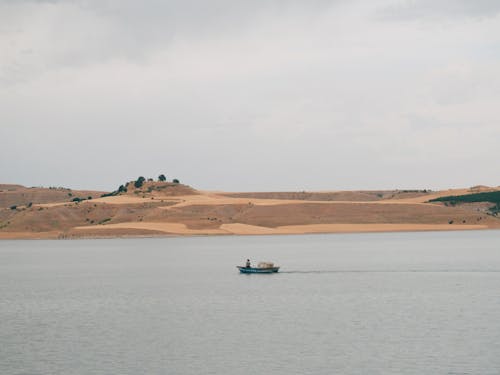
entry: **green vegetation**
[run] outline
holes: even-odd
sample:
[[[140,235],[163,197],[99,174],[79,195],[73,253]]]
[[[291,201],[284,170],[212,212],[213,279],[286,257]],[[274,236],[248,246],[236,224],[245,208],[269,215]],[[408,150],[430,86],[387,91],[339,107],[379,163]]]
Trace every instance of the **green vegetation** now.
[[[17,209],[17,205],[13,205],[9,207],[11,208],[9,209],[13,210],[16,210]]]
[[[500,203],[496,203],[494,207],[489,208],[489,210],[494,216],[498,216],[498,215],[500,212]]]
[[[76,202],[76,203],[87,200],[91,200],[93,198],[90,196],[86,197],[88,198],[84,198],[76,197],[72,199],[72,202]]]
[[[447,196],[433,199],[428,202],[450,202],[451,204],[464,203],[489,202],[499,204],[500,202],[500,191],[496,191],[494,192],[486,192],[470,194],[455,196]]]
[[[101,197],[106,197],[119,195],[121,193],[126,193],[127,191],[126,185],[120,185],[118,189],[112,192],[103,194],[102,193]]]
[[[454,206],[461,203],[472,203],[487,202],[495,204],[494,206],[489,208],[490,213],[497,216],[500,211],[500,191],[496,191],[492,192],[487,192],[477,193],[455,196],[447,196],[429,200],[429,202],[442,202],[448,205]]]
[[[98,222],[98,224],[103,224],[107,222],[111,221],[111,218],[108,218],[104,219]]]
[[[128,191],[129,182],[125,183],[127,184],[122,185],[115,191],[109,193],[105,193],[100,196],[105,197],[115,196]],[[145,179],[147,178],[140,176],[136,180],[131,182],[135,188],[135,189],[139,189],[143,187],[145,181],[149,182],[153,182],[152,178]],[[165,188],[169,186],[152,186],[148,187],[148,192],[152,192],[154,190],[159,190]],[[158,181],[165,182],[166,178],[164,174],[160,174],[158,177]],[[181,182],[177,179],[173,179],[171,183],[178,184]],[[139,194],[141,192],[134,191],[135,194]],[[90,199],[92,198],[87,198]]]
[[[134,185],[137,189],[138,188],[142,187],[143,184],[145,180],[146,179],[142,176],[141,176],[135,181]]]

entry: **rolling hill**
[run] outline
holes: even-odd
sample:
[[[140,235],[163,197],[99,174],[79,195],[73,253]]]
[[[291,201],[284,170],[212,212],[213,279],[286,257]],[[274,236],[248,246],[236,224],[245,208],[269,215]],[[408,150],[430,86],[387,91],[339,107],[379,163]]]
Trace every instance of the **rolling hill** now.
[[[440,230],[500,229],[500,221],[491,209],[496,204],[489,201],[477,201],[471,202],[466,199],[454,199],[454,204],[450,204],[443,197],[460,197],[478,193],[477,189],[458,189],[434,192],[425,190],[300,192],[214,192],[200,191],[181,183],[146,181],[136,185],[133,180],[113,192],[71,190],[64,188],[29,188],[18,185],[0,185],[0,238],[77,238],[180,235],[283,234],[352,232]],[[480,192],[500,194],[500,189],[483,187]]]

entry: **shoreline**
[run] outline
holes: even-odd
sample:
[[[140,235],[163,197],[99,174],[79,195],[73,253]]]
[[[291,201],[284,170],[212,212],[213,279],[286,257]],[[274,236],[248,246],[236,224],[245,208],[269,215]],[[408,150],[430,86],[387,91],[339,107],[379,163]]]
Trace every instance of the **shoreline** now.
[[[387,230],[374,229],[343,231],[336,231],[294,232],[268,233],[227,233],[209,234],[205,233],[193,234],[142,234],[98,235],[67,235],[59,234],[52,236],[45,234],[38,236],[27,232],[20,236],[4,236],[8,232],[0,233],[0,241],[37,240],[70,240],[123,239],[174,238],[212,237],[227,236],[237,237],[254,236],[289,236],[312,235],[339,234],[357,234],[380,233],[405,233],[428,232],[454,232],[477,231],[499,231],[500,228],[482,227],[484,228],[457,228],[450,229],[429,228],[425,229],[408,229],[410,228]]]

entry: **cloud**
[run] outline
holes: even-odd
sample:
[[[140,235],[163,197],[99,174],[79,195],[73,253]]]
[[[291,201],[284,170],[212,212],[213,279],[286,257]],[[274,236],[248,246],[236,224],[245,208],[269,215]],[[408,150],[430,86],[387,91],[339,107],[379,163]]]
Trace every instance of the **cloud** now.
[[[431,0],[400,0],[384,6],[379,11],[379,15],[387,19],[398,20],[427,19],[472,18],[495,17],[500,11],[500,3],[495,0],[476,0],[472,1],[466,0],[441,0],[437,1]]]
[[[0,150],[0,168],[5,179],[30,185],[55,185],[111,189],[128,178],[165,173],[201,188],[230,190],[372,188],[407,186],[422,189],[492,182],[495,149],[491,139],[498,139],[499,59],[500,32],[497,14],[463,23],[463,18],[450,16],[445,23],[410,19],[398,22],[378,16],[381,9],[408,7],[408,3],[383,0],[370,2],[274,0],[265,2],[247,1],[122,1],[9,1],[0,3],[0,62],[0,139],[7,140]],[[465,170],[453,168],[458,157],[463,164],[481,166]],[[428,9],[433,4],[413,1],[414,7]],[[435,9],[433,14],[449,14]]]
[[[340,0],[317,0],[309,2],[307,6],[297,0],[275,0],[263,2],[218,0],[207,2],[195,0],[179,0],[138,2],[133,0],[113,1],[84,0],[78,1],[49,1],[25,0],[0,2],[0,41],[5,47],[1,52],[0,80],[10,83],[39,75],[48,70],[68,66],[78,66],[118,59],[144,63],[153,55],[170,47],[172,43],[180,41],[188,42],[203,39],[223,38],[241,33],[270,18],[286,16],[288,12],[314,17],[316,13],[333,5]]]

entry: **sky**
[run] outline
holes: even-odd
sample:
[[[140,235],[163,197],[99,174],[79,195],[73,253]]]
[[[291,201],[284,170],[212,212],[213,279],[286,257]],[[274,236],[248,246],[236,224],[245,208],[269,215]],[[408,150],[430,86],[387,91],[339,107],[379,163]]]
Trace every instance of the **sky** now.
[[[0,0],[0,183],[110,190],[139,176],[156,178],[160,174],[204,190],[247,191],[355,190],[364,189],[441,189],[479,185],[500,186],[499,152],[500,126],[500,2],[496,0],[208,0]]]

